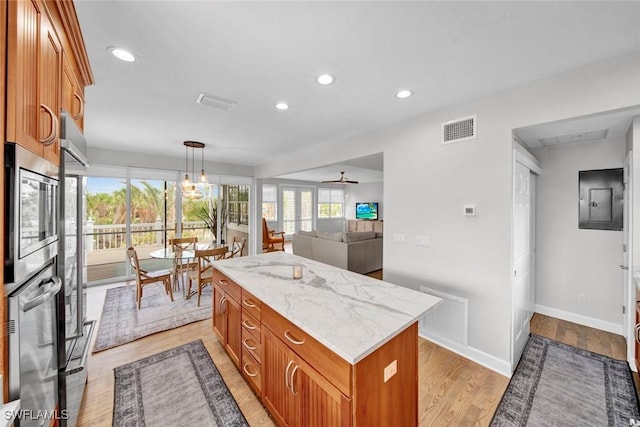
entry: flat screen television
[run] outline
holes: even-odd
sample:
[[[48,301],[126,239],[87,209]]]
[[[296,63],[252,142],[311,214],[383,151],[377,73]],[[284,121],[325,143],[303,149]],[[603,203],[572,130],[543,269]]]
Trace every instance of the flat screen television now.
[[[356,202],[356,219],[373,220],[378,220],[378,202]]]

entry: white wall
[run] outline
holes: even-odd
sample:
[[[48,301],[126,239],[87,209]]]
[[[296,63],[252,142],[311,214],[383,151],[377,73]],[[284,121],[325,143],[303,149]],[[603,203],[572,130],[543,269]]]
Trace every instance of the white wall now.
[[[578,171],[600,169],[623,168],[625,155],[625,139],[620,137],[614,139],[536,149],[532,150],[541,163],[542,173],[537,180],[536,241],[537,245],[536,286],[536,305],[580,315],[599,321],[615,324],[622,332],[623,274],[619,266],[622,261],[622,231],[578,229]],[[585,294],[586,302],[582,305],[578,300],[579,294]]]
[[[383,182],[375,182],[371,183],[352,184],[347,185],[345,189],[346,193],[345,202],[345,215],[347,219],[355,219],[355,206],[357,202],[378,202],[378,220],[384,220],[384,187]]]
[[[393,239],[384,239],[384,279],[416,289],[422,284],[469,299],[469,347],[466,354],[503,372],[511,370],[510,361],[512,266],[511,257],[512,185],[512,129],[636,105],[640,104],[640,52],[635,52],[557,75],[508,91],[424,115],[402,123],[348,139],[305,149],[256,168],[258,176],[266,177],[288,172],[293,164],[298,169],[305,169],[382,151],[384,156],[385,235],[406,234],[406,244],[395,244]],[[440,145],[441,122],[478,114],[478,136],[475,140],[446,145]],[[479,216],[469,218],[462,214],[463,204],[477,203]],[[416,235],[430,236],[431,247],[416,247]]]

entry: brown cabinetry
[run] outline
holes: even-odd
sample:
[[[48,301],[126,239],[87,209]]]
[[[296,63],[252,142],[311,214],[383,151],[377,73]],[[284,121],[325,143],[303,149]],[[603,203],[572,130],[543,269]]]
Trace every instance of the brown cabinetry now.
[[[238,285],[227,279],[218,275],[214,274],[213,328],[221,342],[230,356],[236,367],[240,368],[241,346],[241,311],[239,301],[240,289]]]
[[[84,87],[78,83],[78,79],[68,55],[64,54],[63,57],[62,82],[62,108],[68,112],[75,122],[79,129],[83,129],[84,115]]]
[[[7,129],[7,140],[15,142],[56,164],[59,164],[59,122],[62,51],[61,44],[44,3],[35,0],[9,2],[8,17],[8,44]]]

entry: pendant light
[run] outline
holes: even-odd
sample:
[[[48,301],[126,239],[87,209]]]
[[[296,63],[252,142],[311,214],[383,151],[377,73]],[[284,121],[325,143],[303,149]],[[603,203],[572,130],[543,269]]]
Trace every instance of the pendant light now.
[[[189,176],[188,157],[189,148],[191,148],[192,157],[191,168],[191,173],[195,178],[195,149],[198,148],[202,150],[202,156],[201,182],[206,182],[206,173],[204,170],[204,150],[205,144],[195,141],[185,141],[182,143],[186,146],[185,165],[186,163],[185,177],[181,184],[182,193],[185,198],[192,200],[202,199],[203,193],[196,187],[195,182],[191,181]],[[205,181],[202,181],[203,176]]]

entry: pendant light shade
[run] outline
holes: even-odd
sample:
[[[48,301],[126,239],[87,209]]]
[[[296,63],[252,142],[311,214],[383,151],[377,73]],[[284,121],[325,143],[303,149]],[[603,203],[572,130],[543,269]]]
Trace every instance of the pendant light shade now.
[[[207,180],[206,173],[204,169],[204,150],[205,144],[197,141],[184,141],[183,144],[186,148],[185,161],[185,176],[181,183],[182,194],[186,199],[195,200],[203,198],[203,192],[199,190],[194,181],[191,181],[189,173],[189,148],[191,148],[191,176],[195,177],[195,149],[201,149],[202,166],[199,183],[206,184]]]

